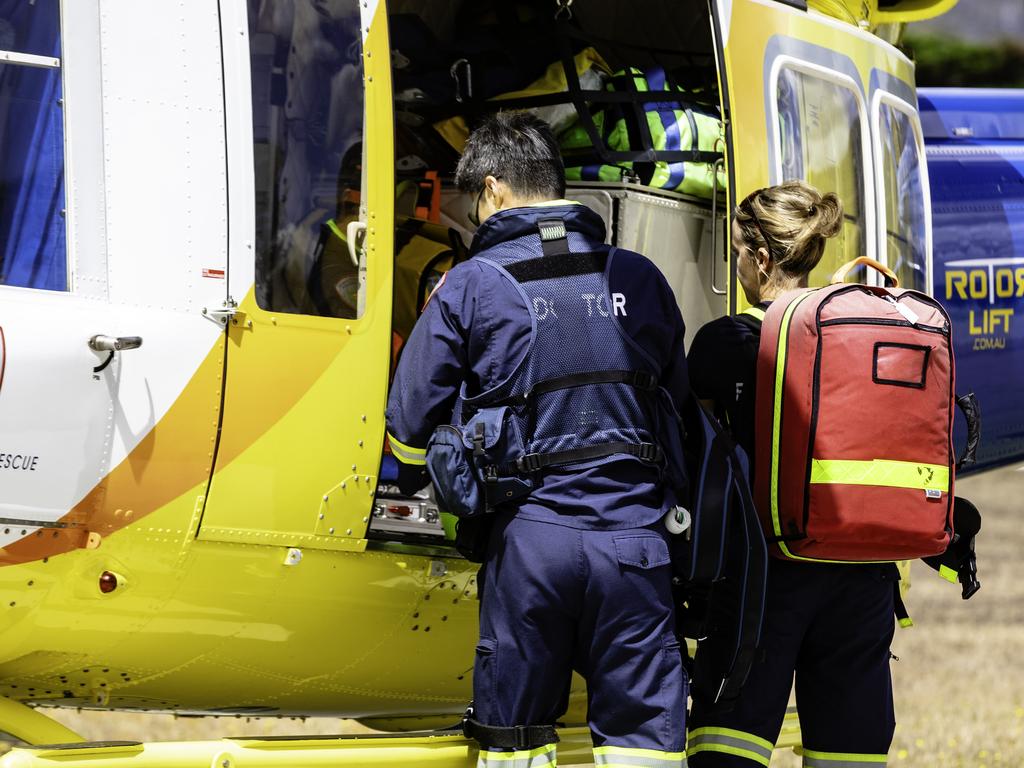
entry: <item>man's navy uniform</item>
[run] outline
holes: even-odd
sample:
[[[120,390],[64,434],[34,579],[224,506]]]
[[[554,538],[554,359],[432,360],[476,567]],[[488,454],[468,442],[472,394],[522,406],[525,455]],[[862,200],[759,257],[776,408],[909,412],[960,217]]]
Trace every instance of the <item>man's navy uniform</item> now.
[[[889,660],[894,627],[894,584],[899,575],[893,564],[849,564],[807,563],[770,558],[761,657],[753,666],[742,693],[732,710],[714,705],[714,693],[695,688],[689,726],[688,753],[691,768],[751,768],[756,765],[768,766],[786,711],[795,675],[803,747],[803,765],[809,768],[845,768],[884,765],[895,727]],[[688,358],[694,395],[704,400],[714,400],[716,415],[752,459],[754,452],[754,417],[756,371],[761,319],[768,304],[760,304],[741,319],[726,316],[703,326],[694,338]],[[699,649],[695,662],[699,667],[702,655]]]
[[[673,293],[656,267],[643,256],[604,245],[605,227],[599,216],[580,204],[558,202],[499,211],[481,224],[471,248],[472,259],[451,269],[428,303],[403,352],[389,400],[387,422],[393,452],[408,470],[425,464],[427,443],[435,427],[459,418],[467,404],[493,401],[492,393],[521,391],[540,382],[558,382],[532,397],[533,417],[515,424],[534,458],[522,467],[535,485],[526,497],[498,507],[482,572],[481,627],[474,674],[474,719],[491,726],[552,725],[565,711],[573,668],[588,679],[589,713],[597,765],[684,766],[686,687],[674,625],[668,544],[662,518],[676,504],[658,440],[659,419],[651,402],[661,396],[680,406],[688,394],[683,339],[685,330]],[[554,745],[546,742],[513,752],[481,752],[480,764],[531,768],[554,762]],[[564,463],[555,459],[583,450],[606,451],[618,446],[612,454]],[[580,373],[625,371],[640,372],[599,382]],[[559,242],[542,242],[541,229],[546,226]]]

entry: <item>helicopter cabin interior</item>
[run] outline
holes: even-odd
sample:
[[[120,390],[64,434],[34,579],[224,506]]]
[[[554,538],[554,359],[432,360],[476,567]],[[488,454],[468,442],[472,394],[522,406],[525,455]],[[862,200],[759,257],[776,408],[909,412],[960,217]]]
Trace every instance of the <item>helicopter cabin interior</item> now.
[[[818,283],[849,258],[881,252],[915,288],[927,285],[924,251],[925,203],[917,170],[921,147],[916,112],[907,103],[880,104],[877,129],[870,127],[864,93],[821,67],[786,64],[771,72],[769,130],[755,145],[739,147],[723,116],[724,64],[708,2],[664,0],[515,0],[389,0],[386,4],[390,66],[388,91],[394,140],[394,243],[390,273],[392,369],[427,297],[445,271],[467,257],[473,233],[467,214],[474,201],[453,186],[454,171],[470,129],[485,115],[500,109],[531,109],[553,126],[566,166],[567,198],[588,205],[605,219],[608,243],[643,253],[658,265],[674,290],[689,332],[736,307],[735,285],[730,288],[726,220],[730,167],[737,154],[758,158],[775,178],[804,178],[844,199],[845,223],[812,279]],[[383,175],[367,154],[382,113],[370,115],[366,9],[356,0],[289,4],[247,0],[254,142],[256,215],[255,295],[261,310],[357,320],[382,306],[371,278],[380,257],[363,246],[368,227],[367,185]],[[388,482],[390,457],[385,455],[367,539],[443,543],[442,517],[426,492],[416,499],[402,499]],[[876,211],[872,156],[881,154],[885,183],[895,190]],[[876,232],[875,219],[890,207],[887,233]],[[769,76],[757,70],[757,88]]]
[[[392,326],[394,364],[431,290],[445,271],[467,257],[473,231],[467,216],[473,201],[453,186],[454,171],[469,131],[484,115],[502,109],[531,109],[553,126],[566,166],[567,198],[590,206],[605,219],[608,243],[646,253],[669,279],[690,329],[726,312],[725,145],[712,23],[707,4],[643,0],[608,0],[575,4],[543,0],[483,2],[393,0],[388,6],[395,142],[395,223]],[[361,318],[367,305],[367,258],[360,245],[367,179],[359,2],[344,0],[315,8],[297,4],[287,13],[274,4],[249,1],[257,209],[256,299],[263,309],[347,318]],[[444,537],[439,513],[426,492],[418,499],[402,499],[388,482],[387,455],[368,536],[437,542]]]

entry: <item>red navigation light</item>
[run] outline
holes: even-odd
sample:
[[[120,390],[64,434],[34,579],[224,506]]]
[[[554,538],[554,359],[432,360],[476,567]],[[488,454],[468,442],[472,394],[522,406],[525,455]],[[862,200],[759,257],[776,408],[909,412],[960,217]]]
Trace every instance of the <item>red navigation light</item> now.
[[[99,578],[99,588],[102,593],[108,594],[114,591],[118,585],[118,579],[116,575],[109,571],[104,571]]]

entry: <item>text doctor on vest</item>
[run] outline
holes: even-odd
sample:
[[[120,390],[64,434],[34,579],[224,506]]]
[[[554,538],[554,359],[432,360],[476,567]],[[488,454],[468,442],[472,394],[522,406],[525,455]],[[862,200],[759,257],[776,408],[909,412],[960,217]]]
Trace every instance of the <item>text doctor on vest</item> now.
[[[605,222],[589,208],[566,200],[563,163],[549,126],[528,113],[501,113],[486,119],[470,136],[456,174],[456,184],[475,199],[470,217],[478,225],[469,260],[448,271],[412,332],[397,369],[387,411],[389,437],[405,491],[425,485],[428,461],[439,495],[453,512],[465,502],[453,489],[462,488],[434,458],[435,444],[462,448],[441,425],[456,424],[474,461],[494,460],[485,473],[502,492],[485,513],[494,521],[481,574],[481,615],[473,681],[475,736],[481,744],[480,766],[540,767],[555,763],[554,724],[566,710],[572,669],[588,679],[588,714],[598,765],[627,763],[669,768],[684,766],[686,684],[674,624],[669,553],[663,518],[675,505],[675,488],[682,487],[679,426],[675,411],[689,393],[683,349],[684,325],[673,293],[657,268],[644,256],[605,245]],[[477,498],[478,484],[465,498]]]
[[[802,736],[804,768],[841,768],[884,765],[895,727],[889,661],[894,628],[894,585],[899,575],[893,563],[856,563],[800,562],[769,558],[766,608],[760,659],[751,669],[741,697],[731,710],[717,705],[713,694],[695,687],[688,746],[691,768],[754,768],[768,765],[784,719],[794,681]],[[810,273],[821,261],[828,240],[842,231],[843,207],[835,194],[822,194],[802,181],[791,181],[748,194],[734,212],[731,241],[738,278],[748,302],[753,306],[745,319],[728,316],[713,321],[698,330],[688,355],[695,395],[712,404],[716,415],[753,460],[760,435],[755,435],[756,369],[763,314],[773,300],[791,290],[807,287]],[[695,661],[699,680],[703,651],[698,651]],[[752,473],[765,470],[752,463]]]

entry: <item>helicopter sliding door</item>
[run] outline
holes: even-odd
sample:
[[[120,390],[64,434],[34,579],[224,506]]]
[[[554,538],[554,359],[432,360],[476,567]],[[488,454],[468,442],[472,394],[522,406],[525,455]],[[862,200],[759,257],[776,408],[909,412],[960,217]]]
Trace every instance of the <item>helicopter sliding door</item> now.
[[[889,134],[879,146],[872,138],[895,121],[903,135],[913,136],[911,124],[916,122],[912,63],[892,46],[850,24],[783,3],[767,3],[754,0],[716,0],[716,21],[728,85],[735,173],[729,189],[733,206],[754,189],[792,179],[804,179],[823,192],[836,192],[844,204],[845,223],[839,235],[828,242],[825,254],[811,278],[811,285],[823,285],[839,265],[862,254],[882,260],[899,257],[893,238],[910,235],[919,239],[914,269],[928,271],[927,221],[923,214],[906,224],[885,219],[886,205],[880,202],[882,178],[894,175],[881,148],[894,144]],[[899,169],[905,178],[905,189],[919,198],[925,185],[916,164]],[[733,287],[729,303],[734,309],[741,300]],[[923,197],[911,206],[921,211]],[[767,151],[753,151],[766,145]]]
[[[283,4],[246,0],[222,0],[229,122],[228,135],[231,194],[229,294],[240,302],[224,311],[228,337],[224,410],[215,468],[200,529],[199,539],[345,550],[362,550],[380,462],[391,331],[391,227],[393,200],[393,152],[386,21],[374,3],[341,0],[328,4],[304,0]]]

